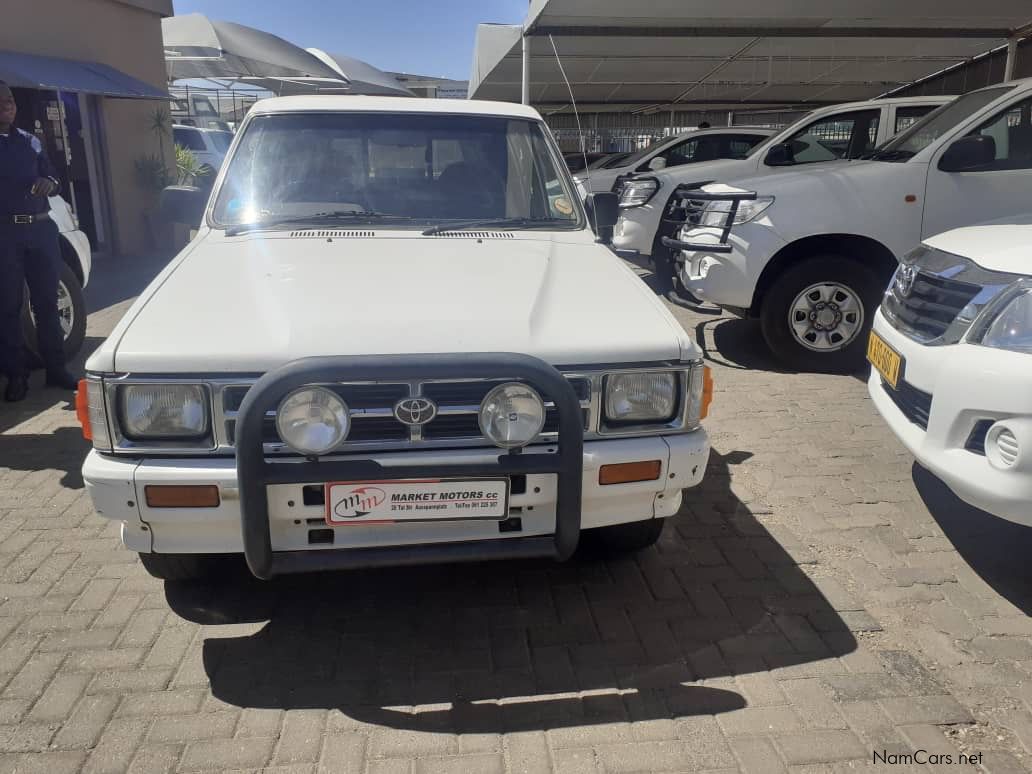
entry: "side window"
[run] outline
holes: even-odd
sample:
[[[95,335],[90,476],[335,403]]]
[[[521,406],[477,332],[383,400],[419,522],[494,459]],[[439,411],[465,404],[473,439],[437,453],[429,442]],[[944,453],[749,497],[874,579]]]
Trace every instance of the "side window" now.
[[[1032,169],[1032,97],[1009,107],[973,132],[971,134],[991,137],[995,144],[995,162],[984,169],[989,170]]]
[[[939,105],[929,104],[930,105],[912,106],[901,106],[897,107],[895,112],[894,135],[903,131],[915,123],[921,118],[936,109]]]
[[[180,128],[173,128],[173,135],[175,144],[192,151],[205,151],[206,147],[202,137],[198,131],[192,129]]]
[[[667,163],[667,167],[671,167],[693,162],[697,151],[699,140],[691,139],[677,144],[657,155],[657,158],[661,157],[665,159]]]
[[[791,147],[793,162],[797,164],[813,163],[848,158],[855,158],[873,149],[876,141],[881,110],[864,110],[824,117],[796,133],[786,142]]]

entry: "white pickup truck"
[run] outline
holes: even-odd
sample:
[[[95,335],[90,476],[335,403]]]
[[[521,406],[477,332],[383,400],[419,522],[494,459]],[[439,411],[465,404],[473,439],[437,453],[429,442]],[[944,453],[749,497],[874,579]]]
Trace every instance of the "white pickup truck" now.
[[[673,192],[679,186],[731,180],[783,172],[788,169],[842,159],[855,158],[869,152],[928,113],[952,100],[952,96],[891,98],[835,105],[815,110],[753,148],[746,158],[721,160],[676,167],[637,175],[621,188],[621,218],[614,232],[613,245],[619,252],[667,258],[660,239],[676,235],[676,225],[664,226],[664,217]]]
[[[868,386],[873,402],[890,427],[923,466],[935,473],[965,502],[1007,520],[1032,527],[1032,263],[1032,217],[1011,217],[1002,222],[958,229],[932,237],[904,257],[875,316],[867,354],[873,366]]]
[[[553,139],[536,110],[504,103],[321,96],[266,100],[252,108],[233,144],[207,204],[196,189],[168,189],[162,206],[171,219],[200,225],[197,236],[148,287],[89,361],[77,408],[93,446],[82,473],[97,512],[120,523],[123,541],[158,578],[195,577],[219,564],[211,555],[243,554],[255,576],[364,566],[542,556],[566,559],[587,529],[615,548],[632,551],[657,541],[665,519],[678,511],[684,490],[701,482],[710,450],[703,420],[713,390],[699,349],[654,294],[592,234],[588,224],[612,228],[617,214],[615,195],[595,194],[583,209]]]
[[[882,292],[902,256],[928,236],[954,228],[1027,212],[1032,182],[1032,79],[993,86],[965,94],[921,120],[863,160],[822,164],[812,168],[680,189],[673,197],[682,203],[687,217],[678,240],[667,240],[678,252],[680,282],[696,297],[739,313],[760,318],[764,340],[779,360],[796,369],[829,371],[854,370],[863,363],[867,337]]]

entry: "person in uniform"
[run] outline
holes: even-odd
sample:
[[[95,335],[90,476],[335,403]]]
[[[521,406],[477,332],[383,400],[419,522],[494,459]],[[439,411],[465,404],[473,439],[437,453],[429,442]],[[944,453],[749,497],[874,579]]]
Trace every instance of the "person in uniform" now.
[[[0,81],[0,370],[8,378],[4,397],[8,401],[21,401],[28,393],[28,368],[25,359],[22,319],[25,287],[27,283],[37,332],[38,351],[46,369],[46,385],[72,391],[78,386],[75,377],[65,368],[64,339],[57,306],[59,269],[62,261],[57,226],[50,220],[48,198],[60,189],[59,182],[38,138],[13,126],[17,111],[13,94],[6,84]]]

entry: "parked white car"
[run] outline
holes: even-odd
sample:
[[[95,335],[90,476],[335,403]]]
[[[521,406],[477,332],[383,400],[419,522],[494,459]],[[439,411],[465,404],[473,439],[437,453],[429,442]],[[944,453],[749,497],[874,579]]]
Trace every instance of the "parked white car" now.
[[[717,161],[638,175],[622,188],[620,220],[614,232],[613,245],[618,251],[648,257],[663,249],[661,238],[675,235],[678,225],[663,223],[673,191],[679,186],[700,184],[716,181],[726,182],[748,177],[780,173],[790,169],[834,160],[855,158],[865,154],[940,106],[951,101],[952,96],[883,99],[830,106],[814,111],[755,147],[746,159]]]
[[[1032,82],[1031,78],[970,92],[920,121],[872,154],[868,160],[829,163],[802,170],[680,190],[688,215],[678,241],[681,283],[695,296],[741,314],[760,318],[764,339],[779,360],[795,368],[809,370],[854,370],[863,363],[868,331],[884,287],[903,255],[929,235],[995,218],[1027,212],[1032,180]],[[730,199],[747,196],[729,221]]]
[[[123,541],[156,577],[194,577],[210,567],[206,554],[244,554],[255,576],[362,566],[540,556],[567,559],[586,529],[624,551],[649,546],[705,472],[710,446],[702,425],[711,392],[700,349],[634,273],[596,239],[551,135],[536,111],[515,104],[469,101],[315,96],[264,100],[250,112],[209,202],[197,189],[168,189],[163,208],[179,222],[200,223],[197,236],[148,287],[89,361],[79,406],[93,446],[82,471],[97,512],[120,523]],[[616,223],[616,196],[600,193],[588,200],[600,229]]]
[[[221,130],[201,128],[182,125],[173,125],[173,137],[175,144],[192,152],[202,172],[201,182],[210,188],[214,181],[215,176],[221,168],[234,136],[231,132]]]
[[[88,237],[79,228],[78,220],[66,201],[61,196],[51,196],[49,200],[49,216],[59,230],[62,261],[60,269],[58,291],[58,306],[61,325],[64,335],[66,359],[72,359],[80,350],[84,340],[87,314],[83,291],[89,280],[92,263],[92,252]],[[29,305],[24,305],[22,324],[26,349],[35,354],[36,344],[35,324]]]
[[[1032,240],[1032,216],[994,224],[958,229],[930,238],[904,258],[875,317],[867,351],[873,367],[868,385],[872,400],[888,424],[921,465],[933,472],[965,502],[1005,519],[1032,527],[1032,263],[1028,255]]]
[[[639,173],[655,172],[687,165],[709,162],[720,159],[745,159],[757,145],[778,132],[771,129],[741,126],[703,129],[663,139],[654,143],[612,166],[604,165],[599,168],[589,167],[587,171],[576,174],[574,178],[582,195],[591,192],[618,192],[618,186],[622,181]]]

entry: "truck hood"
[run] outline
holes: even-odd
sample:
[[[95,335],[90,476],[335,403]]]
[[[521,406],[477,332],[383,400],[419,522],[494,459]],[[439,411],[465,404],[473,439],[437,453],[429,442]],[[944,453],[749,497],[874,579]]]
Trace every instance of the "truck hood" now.
[[[696,348],[663,304],[619,258],[581,234],[505,233],[495,238],[423,237],[416,232],[377,232],[370,238],[334,238],[267,233],[228,238],[216,231],[196,239],[147,289],[87,367],[99,371],[167,373],[259,373],[306,356],[454,352],[516,352],[534,355],[557,365],[664,361],[699,356]]]
[[[1032,241],[1032,215],[1019,217],[1010,217],[974,226],[951,230],[925,240],[925,244],[942,251],[967,258],[989,270],[1015,274],[1032,275],[1032,258],[1029,254],[1029,245]]]

